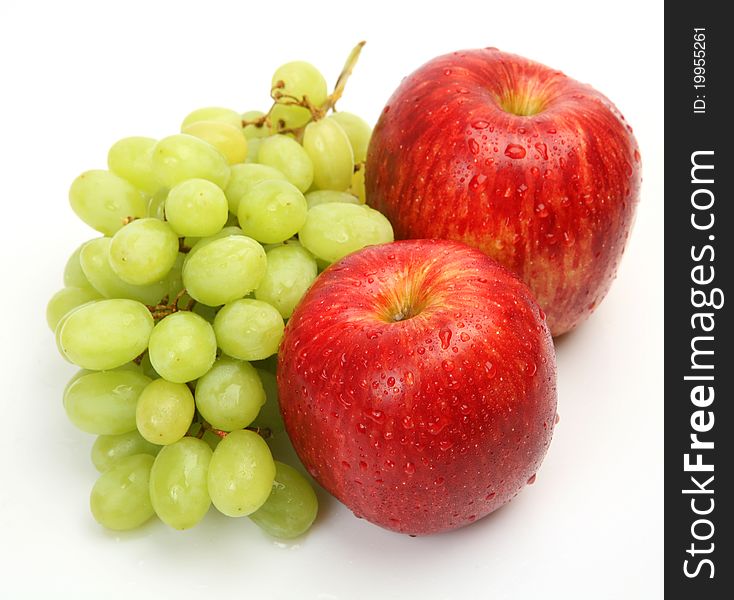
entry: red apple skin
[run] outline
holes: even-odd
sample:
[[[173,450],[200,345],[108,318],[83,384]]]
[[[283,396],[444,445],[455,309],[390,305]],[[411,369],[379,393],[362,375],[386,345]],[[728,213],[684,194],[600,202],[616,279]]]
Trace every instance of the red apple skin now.
[[[639,151],[631,129],[614,105],[598,91],[538,63],[493,48],[452,53],[432,60],[404,79],[385,107],[373,133],[366,162],[366,201],[389,217],[397,238],[443,238],[463,241],[483,251],[522,277],[548,315],[548,322],[554,337],[569,331],[588,316],[609,291],[632,225],[641,181]],[[502,108],[527,99],[541,103],[539,112],[528,116],[516,115]]]
[[[489,514],[513,498],[535,475],[550,443],[556,409],[555,350],[542,311],[523,282],[485,254],[462,243],[439,240],[412,240],[370,247],[348,256],[324,271],[304,297],[288,323],[279,353],[278,382],[281,409],[287,431],[298,455],[313,477],[357,515],[389,530],[416,535],[429,534],[459,528]]]

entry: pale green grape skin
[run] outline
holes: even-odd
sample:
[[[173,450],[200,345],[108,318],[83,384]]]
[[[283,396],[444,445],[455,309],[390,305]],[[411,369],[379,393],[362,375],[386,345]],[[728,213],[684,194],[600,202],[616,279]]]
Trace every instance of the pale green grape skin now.
[[[312,185],[314,172],[312,162],[305,150],[298,142],[284,135],[275,135],[263,139],[259,146],[257,162],[277,169],[294,185],[304,194]]]
[[[243,116],[233,110],[221,107],[205,107],[194,110],[185,117],[181,125],[181,130],[197,122],[208,121],[223,122],[237,127],[241,129]]]
[[[172,268],[178,255],[179,245],[178,237],[167,223],[154,218],[143,218],[130,223],[115,233],[109,248],[109,263],[116,275],[126,283],[141,286],[149,285],[163,280]]]
[[[272,108],[269,116],[273,132],[281,132],[302,127],[308,123],[312,118],[311,112],[306,108],[294,105],[288,105],[285,100]]]
[[[72,311],[57,327],[59,341],[64,355],[73,363],[90,370],[106,370],[118,367],[132,360],[142,353],[148,345],[154,323],[151,315],[147,307],[136,301],[125,299],[111,299],[91,302]]]
[[[263,139],[258,137],[249,139],[248,144],[248,154],[245,163],[248,164],[257,163],[257,159],[260,145]]]
[[[231,166],[231,176],[225,192],[230,212],[237,216],[241,198],[255,185],[266,180],[276,180],[287,181],[286,176],[275,168],[264,165],[250,163]]]
[[[112,238],[97,238],[86,243],[82,248],[80,256],[80,261],[83,271],[89,282],[98,292],[107,298],[125,298],[135,300],[151,306],[158,304],[167,291],[165,281],[161,281],[145,286],[137,286],[128,283],[119,278],[112,268],[110,261],[110,249],[112,242]]]
[[[185,180],[195,178],[207,179],[222,188],[226,187],[229,177],[229,166],[225,158],[218,150],[208,143],[196,137],[184,134],[178,134],[161,139],[153,149],[153,167],[162,185],[171,188]]]
[[[98,170],[90,170],[77,177],[72,184],[69,191],[69,200],[72,208],[79,218],[91,227],[104,234],[110,236],[123,226],[126,219],[145,217],[147,210],[147,203],[145,197],[130,183],[110,171]]]
[[[222,357],[216,361],[212,368],[197,381],[195,395],[196,407],[205,420],[218,430],[231,431],[247,427],[255,418],[265,402],[266,395],[257,372],[249,363],[227,357]]]
[[[197,524],[207,513],[211,504],[207,484],[207,474],[213,451],[205,441],[191,437],[186,437],[160,450],[154,462],[150,478],[150,498],[156,514],[165,523],[175,529],[182,530],[190,528]]]
[[[265,180],[255,185],[241,197],[238,210],[238,217],[240,226],[244,234],[262,243],[276,243],[281,242],[293,236],[304,224],[308,209],[306,201],[302,193],[294,186],[287,181],[271,180]]]
[[[270,136],[271,132],[265,123],[260,126],[249,124],[244,126],[243,130],[245,137],[249,140],[262,138]],[[241,114],[242,121],[254,121],[264,116],[264,112],[255,110],[245,112]]]
[[[299,245],[286,244],[272,249],[267,252],[267,269],[263,278],[255,292],[255,298],[271,304],[278,310],[283,318],[287,318],[291,316],[295,308],[318,274],[316,261],[309,251]]]
[[[353,151],[355,163],[365,162],[368,147],[372,132],[370,125],[362,118],[352,113],[340,111],[332,114],[327,118],[334,120],[340,125],[347,135]]]
[[[336,121],[327,118],[307,124],[303,137],[303,147],[311,160],[313,167],[313,186],[319,189],[336,190],[345,190],[350,186],[354,168],[354,157],[352,147],[346,133]]]
[[[208,489],[212,502],[219,511],[228,516],[235,517],[247,516],[260,508],[270,495],[276,470],[272,455],[266,442],[256,433],[246,430],[238,430],[230,433],[219,443],[213,454],[208,471]]]
[[[84,244],[82,244],[74,251],[67,261],[64,270],[63,277],[64,287],[75,287],[79,288],[92,287],[92,286],[83,271],[80,261],[80,254]]]
[[[154,218],[162,221],[166,221],[165,206],[165,202],[168,192],[167,188],[159,188],[157,192],[153,195],[151,197],[148,202],[147,215],[150,218]]]
[[[155,139],[137,136],[124,138],[116,142],[109,150],[107,160],[109,170],[128,181],[134,186],[149,195],[154,195],[160,186],[152,167],[152,149],[156,143]]]
[[[150,337],[148,351],[151,363],[156,372],[170,382],[183,383],[194,380],[205,374],[211,367],[215,360],[217,343],[212,325],[198,315],[187,311],[171,314],[157,323]]]
[[[200,179],[189,179],[171,189],[165,201],[165,214],[170,227],[181,237],[191,236],[198,237],[204,237],[214,235],[224,227],[228,217],[228,202],[223,190],[208,180]]]
[[[183,383],[176,383],[162,379],[156,379],[149,383],[142,391],[138,399],[136,410],[136,426],[142,437],[153,444],[168,445],[178,441],[184,436],[192,423],[195,407],[193,396],[188,386]]]
[[[276,473],[271,494],[266,501],[257,511],[250,515],[250,519],[271,536],[284,539],[297,538],[308,530],[316,518],[318,511],[318,502],[315,492],[305,477],[295,469],[279,461],[275,461]]]
[[[153,516],[154,512],[149,493],[150,474],[154,458],[148,454],[138,454],[120,459],[117,463],[99,477],[92,490],[90,498],[90,506],[93,516],[97,522],[108,529],[120,531],[134,529],[142,525]]]
[[[47,305],[46,314],[47,323],[53,332],[64,315],[83,304],[96,300],[102,299],[102,296],[95,290],[89,287],[65,287],[52,296]]]
[[[128,370],[114,370],[99,372],[83,372],[75,376],[64,391],[63,404],[70,421],[82,431],[99,435],[115,435],[124,434],[136,430],[136,408],[139,396],[145,387],[150,383],[151,379],[139,372]]]
[[[269,430],[273,436],[282,433],[285,429],[278,401],[278,394],[277,381],[275,373],[261,368],[257,368],[257,372],[259,376],[266,395],[266,399],[264,404],[255,420],[251,424],[252,426]]]
[[[302,245],[318,258],[331,262],[335,262],[348,254],[366,246],[390,242],[394,240],[392,227],[387,219],[379,212],[366,206],[342,203],[329,203],[316,206],[309,210],[305,224],[299,232],[299,239]]]
[[[312,65],[303,61],[293,61],[280,66],[273,75],[271,82],[271,86],[274,90],[298,100],[305,98],[315,107],[319,107],[325,102],[328,93],[327,84],[322,74]],[[283,104],[277,104],[270,116],[275,128],[296,128],[304,125],[311,119],[311,113],[307,108],[286,105],[293,99],[282,98]],[[280,121],[284,121],[281,125]]]
[[[248,143],[243,133],[241,126],[219,121],[198,121],[183,128],[182,133],[195,136],[214,146],[225,158],[230,165],[244,162],[248,154]]]
[[[358,198],[350,193],[342,191],[326,190],[316,190],[310,192],[305,195],[309,210],[314,207],[323,204],[335,202],[339,202],[351,204],[362,204]]]
[[[276,353],[284,332],[284,321],[277,309],[265,302],[253,299],[240,299],[223,306],[217,314],[214,323],[214,329],[218,345],[226,355],[243,360],[260,360]]]
[[[95,441],[91,450],[91,460],[96,469],[100,472],[106,471],[116,464],[120,459],[137,454],[148,454],[155,457],[162,447],[154,444],[144,439],[137,430],[125,433],[113,435],[100,435]]]
[[[187,256],[183,268],[183,281],[189,295],[199,302],[212,306],[217,306],[245,296],[258,286],[266,270],[266,255],[261,245],[249,237],[235,234],[211,240],[205,239],[200,241]]]

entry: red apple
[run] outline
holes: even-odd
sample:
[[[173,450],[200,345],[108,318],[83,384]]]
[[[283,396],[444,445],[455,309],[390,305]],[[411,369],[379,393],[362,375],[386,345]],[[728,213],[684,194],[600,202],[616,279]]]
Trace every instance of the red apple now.
[[[547,314],[551,332],[556,336],[572,329],[600,303],[611,285],[631,227],[640,187],[640,155],[630,127],[612,103],[596,90],[544,65],[491,48],[453,53],[433,59],[402,81],[384,109],[373,133],[366,162],[366,190],[368,203],[388,216],[397,238],[443,238],[463,241],[479,248],[519,275],[528,285]]]
[[[505,504],[533,479],[550,443],[556,407],[555,353],[543,313],[526,286],[516,276],[479,251],[461,243],[438,240],[412,240],[366,248],[335,263],[318,278],[289,320],[279,354],[278,381],[281,409],[288,434],[302,462],[317,481],[357,515],[388,529],[409,534],[428,534],[452,529],[471,523]]]

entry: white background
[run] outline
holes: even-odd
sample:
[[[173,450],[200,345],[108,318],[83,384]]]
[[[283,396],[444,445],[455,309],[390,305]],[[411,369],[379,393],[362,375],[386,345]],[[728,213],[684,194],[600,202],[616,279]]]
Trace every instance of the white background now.
[[[40,2],[3,0],[0,4],[0,154],[1,184],[0,286],[2,396],[0,402],[0,594],[5,598],[242,598],[346,600],[377,599],[653,599],[662,597],[662,399],[663,83],[662,2],[468,2],[327,2],[221,2]],[[374,528],[322,493],[321,514],[310,533],[292,545],[273,542],[246,519],[231,521],[212,512],[190,532],[175,532],[156,522],[128,535],[107,534],[88,513],[88,493],[96,475],[87,455],[93,439],[68,424],[61,405],[61,390],[74,369],[59,357],[44,318],[45,302],[60,287],[63,264],[77,245],[96,234],[75,219],[66,200],[68,185],[82,170],[104,167],[108,145],[124,135],[161,136],[175,132],[182,116],[198,106],[221,105],[241,109],[266,108],[271,70],[290,59],[313,61],[333,82],[349,49],[362,38],[369,41],[340,106],[374,121],[401,77],[436,55],[462,48],[494,46],[539,60],[600,89],[616,103],[635,129],[643,157],[644,180],[635,229],[613,290],[588,322],[558,343],[560,424],[536,483],[491,517],[453,533],[415,539]]]

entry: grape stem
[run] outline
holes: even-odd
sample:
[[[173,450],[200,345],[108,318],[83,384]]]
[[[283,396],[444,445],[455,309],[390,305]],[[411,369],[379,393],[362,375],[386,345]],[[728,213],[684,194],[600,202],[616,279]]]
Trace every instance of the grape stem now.
[[[186,289],[184,288],[177,293],[170,304],[168,295],[164,296],[159,304],[153,306],[149,305],[146,305],[152,316],[156,322],[172,314],[181,310],[191,311],[196,302],[193,298],[189,301],[184,309],[179,308],[178,304],[181,299],[186,293]]]
[[[198,422],[200,427],[194,437],[201,439],[206,431],[208,431],[221,438],[226,437],[230,432],[221,430],[214,427],[204,419],[197,412]],[[268,439],[272,435],[272,431],[268,428],[254,427],[245,427],[244,429],[255,432],[264,439]]]

